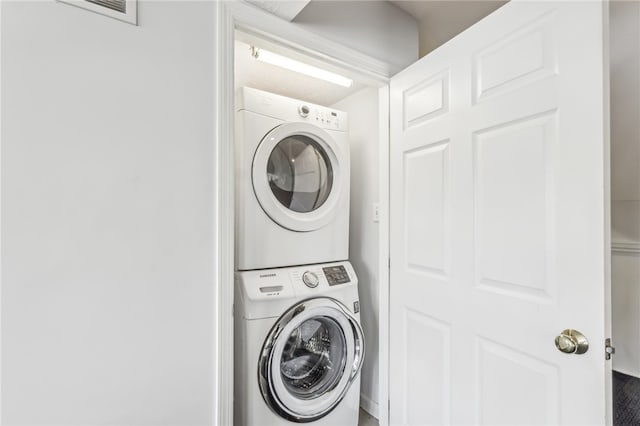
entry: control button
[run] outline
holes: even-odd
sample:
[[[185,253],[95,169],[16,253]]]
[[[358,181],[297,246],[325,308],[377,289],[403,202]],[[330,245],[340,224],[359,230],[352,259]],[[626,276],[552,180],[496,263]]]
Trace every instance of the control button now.
[[[314,288],[318,286],[319,282],[318,276],[314,273],[310,271],[308,271],[303,274],[302,279],[305,285],[306,285],[311,288]]]
[[[298,109],[299,114],[303,117],[307,117],[309,115],[310,111],[309,107],[306,105],[300,105]]]

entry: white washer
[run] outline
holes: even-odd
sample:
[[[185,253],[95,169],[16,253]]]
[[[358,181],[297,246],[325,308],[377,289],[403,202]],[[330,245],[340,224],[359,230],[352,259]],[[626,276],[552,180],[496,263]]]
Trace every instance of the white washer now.
[[[235,322],[235,426],[280,426],[295,423],[309,423],[314,426],[357,426],[359,412],[360,372],[364,356],[364,336],[360,324],[357,279],[350,262],[333,263],[236,273]]]
[[[346,113],[317,105],[249,88],[240,88],[237,93],[236,134],[236,257],[238,271],[346,260],[348,256],[349,214],[349,187],[350,171]]]

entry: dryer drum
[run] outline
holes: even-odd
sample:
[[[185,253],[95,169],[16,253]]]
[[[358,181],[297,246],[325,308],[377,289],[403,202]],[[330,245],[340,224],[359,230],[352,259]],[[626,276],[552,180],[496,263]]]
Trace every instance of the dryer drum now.
[[[266,214],[275,222],[284,228],[299,232],[307,232],[317,230],[332,222],[339,213],[347,211],[349,188],[349,172],[348,155],[343,147],[338,144],[328,132],[309,123],[284,123],[270,130],[261,140],[255,150],[251,168],[251,177],[255,197]]]
[[[308,136],[294,134],[283,139],[274,147],[268,159],[267,166],[267,179],[274,196],[284,207],[299,213],[307,213],[317,209],[324,204],[330,195],[333,183],[333,171],[331,163],[323,147]]]

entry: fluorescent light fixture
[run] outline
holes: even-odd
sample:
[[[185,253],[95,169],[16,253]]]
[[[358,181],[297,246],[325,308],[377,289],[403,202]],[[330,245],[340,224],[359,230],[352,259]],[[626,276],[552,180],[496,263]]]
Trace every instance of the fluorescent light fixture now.
[[[353,80],[343,76],[315,67],[269,51],[251,46],[251,55],[256,59],[266,63],[291,70],[300,73],[345,87],[351,87],[353,83]]]

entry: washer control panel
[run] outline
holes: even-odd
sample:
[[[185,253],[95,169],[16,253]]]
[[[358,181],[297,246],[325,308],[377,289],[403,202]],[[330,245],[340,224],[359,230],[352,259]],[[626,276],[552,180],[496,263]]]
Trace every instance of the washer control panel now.
[[[338,265],[336,266],[324,267],[322,269],[328,282],[329,286],[334,286],[336,285],[349,283],[351,281],[345,267],[342,265]]]
[[[304,300],[321,297],[332,298],[341,302],[354,314],[358,314],[360,308],[357,285],[358,278],[351,264],[347,261],[337,261],[328,263],[312,264],[259,270],[237,271],[235,277],[235,315],[240,318],[251,319],[277,318],[292,306]]]
[[[332,288],[340,290],[342,284],[346,287],[350,285],[356,285],[358,281],[352,267],[348,261],[321,264],[300,266],[288,268],[291,282],[296,290],[303,292],[300,294],[316,294],[325,290]]]
[[[305,271],[302,276],[302,280],[307,287],[314,288],[318,286],[319,284],[319,279],[317,275],[313,272],[309,271]]]

